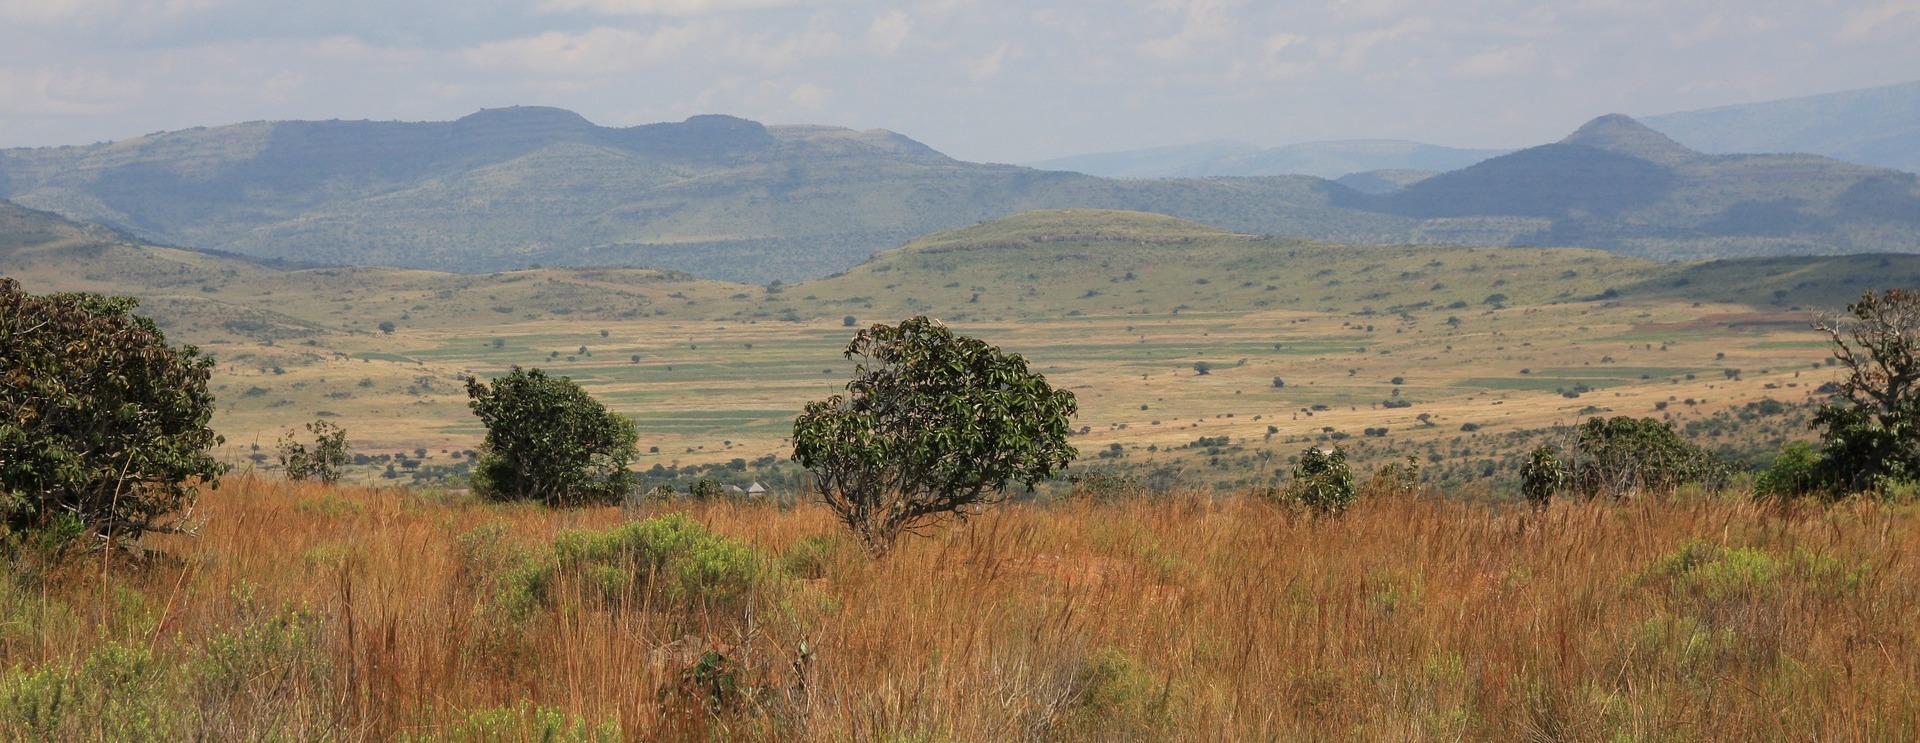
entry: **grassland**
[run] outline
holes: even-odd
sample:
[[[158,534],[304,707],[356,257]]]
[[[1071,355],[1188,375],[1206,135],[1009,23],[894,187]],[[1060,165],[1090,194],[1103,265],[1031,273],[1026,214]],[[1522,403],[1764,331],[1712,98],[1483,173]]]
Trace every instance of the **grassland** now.
[[[185,251],[106,244],[86,235],[55,236],[0,256],[0,266],[33,291],[88,290],[140,295],[176,339],[196,342],[221,361],[215,382],[228,457],[243,464],[302,422],[324,417],[346,427],[357,450],[446,466],[480,440],[458,379],[535,364],[568,376],[641,424],[642,468],[785,459],[789,417],[805,403],[839,391],[852,365],[839,356],[851,327],[925,313],[1015,352],[1080,398],[1083,463],[1162,473],[1161,479],[1230,486],[1275,476],[1306,445],[1341,439],[1366,465],[1415,454],[1466,479],[1512,476],[1512,453],[1554,427],[1597,413],[1665,416],[1682,426],[1727,416],[1762,398],[1807,404],[1832,373],[1808,320],[1871,289],[1920,277],[1920,257],[1875,256],[1661,264],[1587,250],[1356,246],[1241,235],[1154,215],[1084,211],[1035,213],[923,238],[832,278],[795,285],[741,285],[639,269],[546,269],[471,276],[377,268],[287,270]],[[1751,452],[1806,432],[1778,418],[1738,442]],[[1193,445],[1222,436],[1228,447]]]
[[[1920,733],[1920,614],[1920,525],[1912,508],[1857,501],[1834,508],[1770,510],[1743,499],[1688,496],[1623,503],[1561,503],[1541,512],[1455,497],[1368,494],[1342,519],[1297,518],[1253,496],[1177,490],[1119,504],[1010,505],[904,544],[885,560],[869,561],[816,505],[788,511],[721,504],[562,511],[484,505],[438,492],[298,485],[242,476],[200,500],[200,537],[157,537],[148,560],[89,559],[49,573],[18,562],[0,583],[0,735],[15,740],[645,740],[1910,740]],[[574,529],[601,530],[677,512],[743,546],[744,593],[687,593],[659,580],[610,604],[591,580],[555,578],[532,604],[501,603],[525,564]]]

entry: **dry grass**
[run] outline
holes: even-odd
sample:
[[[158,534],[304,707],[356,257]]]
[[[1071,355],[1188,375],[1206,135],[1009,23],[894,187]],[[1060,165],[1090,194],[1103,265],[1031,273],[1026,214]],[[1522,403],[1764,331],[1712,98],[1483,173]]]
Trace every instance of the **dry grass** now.
[[[1118,505],[1008,506],[904,544],[883,561],[868,561],[820,510],[688,505],[686,515],[760,552],[770,566],[745,602],[699,602],[653,590],[615,604],[562,577],[547,602],[515,618],[491,591],[521,548],[536,554],[566,528],[606,528],[645,514],[614,509],[560,512],[484,505],[434,494],[236,479],[202,500],[203,535],[169,542],[144,565],[83,560],[42,581],[13,571],[0,643],[9,670],[0,698],[7,738],[540,739],[546,730],[634,739],[916,740],[1910,740],[1920,736],[1920,545],[1912,507],[1856,503],[1830,509],[1775,509],[1706,498],[1558,505],[1543,513],[1433,497],[1367,497],[1343,518],[1316,520],[1275,510],[1260,500],[1179,493]],[[62,688],[65,716],[46,724],[49,687]]]

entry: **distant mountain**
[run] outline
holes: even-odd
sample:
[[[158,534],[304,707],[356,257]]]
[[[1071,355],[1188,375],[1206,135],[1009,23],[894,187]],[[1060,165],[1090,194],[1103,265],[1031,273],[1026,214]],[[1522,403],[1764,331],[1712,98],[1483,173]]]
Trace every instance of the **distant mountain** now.
[[[1029,163],[1030,167],[1043,170],[1074,172],[1102,177],[1121,178],[1148,178],[1167,177],[1174,172],[1188,169],[1199,163],[1205,163],[1233,157],[1260,153],[1261,148],[1243,142],[1219,140],[1185,145],[1164,146],[1142,149],[1077,155]]]
[[[486,110],[452,122],[297,121],[252,123],[156,134],[127,141],[80,147],[0,150],[0,198],[120,228],[149,241],[300,261],[485,271],[541,264],[651,266],[743,281],[796,280],[832,273],[921,234],[1037,208],[1090,207],[1157,211],[1245,230],[1358,241],[1397,240],[1408,228],[1404,219],[1332,207],[1335,184],[1302,177],[1196,183],[1107,180],[1076,174],[956,161],[900,134],[816,126],[774,127],[723,115],[626,128],[599,127],[569,111],[534,106]]]
[[[1256,177],[1296,174],[1331,179],[1354,173],[1385,170],[1450,171],[1502,154],[1504,150],[1461,149],[1399,140],[1346,140],[1295,144],[1262,150],[1236,141],[1077,156],[1032,163],[1032,167],[1049,170],[1065,170],[1105,177],[1155,178]]]
[[[1920,251],[1920,176],[1811,155],[1705,155],[1623,116],[1600,117],[1560,142],[1514,152],[1441,174],[1373,170],[1340,183],[1309,176],[1122,179],[957,161],[898,133],[815,126],[774,126],[721,115],[627,128],[600,127],[568,111],[532,107],[488,110],[451,122],[261,122],[174,132],[91,146],[0,150],[0,198],[108,227],[127,239],[306,264],[381,265],[472,272],[547,266],[643,266],[744,282],[797,281],[836,273],[921,235],[1041,209],[1101,209],[1159,213],[1248,234],[1288,235],[1347,243],[1584,246],[1661,259]],[[1378,152],[1417,153],[1397,145]]]
[[[1766,102],[1668,114],[1643,118],[1644,123],[1695,149],[1710,153],[1812,153],[1856,163],[1920,172],[1920,81],[1908,83]]]
[[[1483,239],[1502,229],[1510,230],[1507,245],[1587,245],[1661,259],[1761,255],[1920,252],[1920,176],[1809,155],[1708,155],[1692,151],[1626,116],[1601,116],[1561,142],[1526,149],[1378,195],[1358,194],[1336,202],[1353,208],[1392,213],[1466,231],[1480,230]]]

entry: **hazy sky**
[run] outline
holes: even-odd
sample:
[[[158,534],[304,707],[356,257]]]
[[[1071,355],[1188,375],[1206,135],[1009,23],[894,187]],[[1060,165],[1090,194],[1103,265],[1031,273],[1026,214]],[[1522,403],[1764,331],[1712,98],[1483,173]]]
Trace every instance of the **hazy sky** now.
[[[901,3],[848,0],[0,0],[0,146],[79,144],[169,129],[267,119],[453,119],[483,107],[534,103],[568,108],[613,127],[723,112],[771,123],[817,123],[896,130],[964,159],[1018,162],[1088,152],[1234,138],[1263,146],[1324,139],[1403,138],[1457,146],[1513,147],[1551,141],[1601,113],[1653,114],[1894,83],[1920,78],[1920,0],[1520,0],[1263,2],[1228,0],[935,0]]]

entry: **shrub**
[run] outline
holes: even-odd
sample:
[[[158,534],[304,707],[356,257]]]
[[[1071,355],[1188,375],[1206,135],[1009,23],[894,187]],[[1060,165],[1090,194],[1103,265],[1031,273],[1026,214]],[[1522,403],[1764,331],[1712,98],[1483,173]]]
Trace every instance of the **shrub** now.
[[[228,467],[208,454],[208,449],[223,442],[208,425],[216,406],[207,385],[214,362],[191,345],[172,347],[152,319],[132,314],[137,299],[86,294],[29,295],[11,278],[0,278],[0,517],[9,531],[66,529],[74,519],[83,530],[134,539],[148,532],[183,532],[189,527],[173,515],[192,502],[201,483],[214,487]]]
[[[1772,461],[1771,465],[1755,479],[1754,494],[1759,497],[1771,497],[1790,498],[1817,493],[1829,496],[1837,495],[1837,491],[1828,486],[1819,470],[1820,464],[1819,454],[1807,442],[1795,442],[1787,443]]]
[[[844,355],[863,358],[845,395],[808,403],[794,425],[794,459],[815,474],[823,500],[875,556],[884,554],[900,534],[949,518],[964,519],[970,507],[997,502],[1010,480],[1032,485],[1064,469],[1078,452],[1066,442],[1077,406],[1072,392],[1051,389],[1043,376],[1029,371],[1025,358],[961,335],[926,317],[914,317],[896,326],[878,325],[856,332]]]
[[[572,530],[560,533],[553,544],[554,567],[561,573],[582,576],[585,583],[610,602],[639,605],[637,599],[647,592],[677,604],[727,608],[742,600],[762,573],[761,559],[750,548],[711,532],[687,516],[676,513],[614,527],[606,531]]]
[[[636,452],[637,432],[630,419],[607,410],[567,377],[550,378],[540,369],[524,370],[516,366],[509,374],[484,385],[472,377],[466,381],[472,409],[488,430],[473,476],[474,492],[495,500],[535,500],[553,506],[619,502],[633,487],[633,477],[627,466]]]
[[[327,421],[317,421],[306,424],[306,429],[317,437],[315,447],[311,450],[294,439],[294,433],[290,431],[282,437],[277,448],[280,462],[288,479],[293,481],[316,480],[329,485],[337,482],[341,474],[340,470],[350,462],[350,451],[344,429]]]
[[[1683,484],[1698,484],[1713,490],[1721,487],[1730,476],[1730,467],[1713,454],[1680,438],[1669,424],[1654,419],[1619,416],[1610,419],[1594,417],[1578,426],[1570,472],[1572,486],[1589,498],[1604,495],[1618,498],[1631,496],[1638,491],[1671,492]]]
[[[1356,497],[1355,483],[1343,449],[1337,446],[1330,451],[1311,446],[1302,452],[1300,459],[1291,472],[1292,478],[1284,494],[1285,500],[1301,505],[1317,515],[1338,515],[1351,506]]]
[[[1546,506],[1554,494],[1567,486],[1570,476],[1563,460],[1561,450],[1556,444],[1542,444],[1531,451],[1521,469],[1522,493],[1526,500],[1538,506]]]

